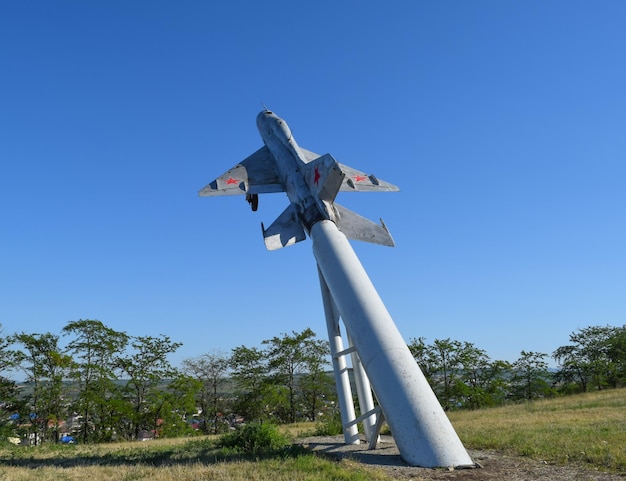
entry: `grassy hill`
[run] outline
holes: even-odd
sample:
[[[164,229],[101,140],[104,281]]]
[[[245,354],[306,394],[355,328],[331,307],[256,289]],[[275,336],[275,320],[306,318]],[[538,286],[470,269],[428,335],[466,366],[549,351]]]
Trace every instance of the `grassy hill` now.
[[[113,479],[162,481],[174,479],[178,480],[219,479],[234,481],[254,479],[277,481],[297,479],[307,481],[334,479],[348,481],[389,480],[395,477],[351,461],[336,462],[313,455],[299,452],[279,454],[260,459],[243,456],[219,448],[212,436],[100,445],[47,445],[32,447],[0,445],[0,479],[8,481],[82,480],[96,481]],[[526,456],[556,464],[582,465],[626,474],[626,388],[579,395],[482,410],[451,412],[450,417],[466,447]],[[316,426],[300,424],[296,426],[285,426],[285,430],[297,433],[307,430],[314,430]],[[485,479],[496,479],[485,469]],[[428,473],[439,476],[438,472],[429,469]],[[476,471],[473,479],[482,479]],[[458,475],[450,472],[450,480]],[[415,479],[436,479],[424,476]]]
[[[602,469],[626,472],[626,389],[618,389],[568,396],[560,398],[534,401],[526,403],[482,410],[452,412],[449,416],[464,444],[470,448],[495,450],[558,463],[586,463]]]

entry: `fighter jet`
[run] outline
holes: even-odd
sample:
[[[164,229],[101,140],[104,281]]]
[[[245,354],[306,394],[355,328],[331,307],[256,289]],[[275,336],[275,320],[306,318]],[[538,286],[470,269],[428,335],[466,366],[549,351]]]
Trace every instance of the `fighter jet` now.
[[[345,236],[351,239],[391,246],[395,243],[381,218],[381,226],[361,216],[334,202],[339,191],[350,192],[399,191],[399,187],[337,162],[330,154],[320,155],[299,146],[286,122],[267,108],[258,114],[256,121],[264,146],[200,190],[199,196],[236,195],[245,195],[254,212],[258,207],[258,194],[285,192],[291,203],[267,229],[262,223],[262,230],[267,250],[274,250],[294,244],[305,239],[314,224],[322,220],[331,220]]]

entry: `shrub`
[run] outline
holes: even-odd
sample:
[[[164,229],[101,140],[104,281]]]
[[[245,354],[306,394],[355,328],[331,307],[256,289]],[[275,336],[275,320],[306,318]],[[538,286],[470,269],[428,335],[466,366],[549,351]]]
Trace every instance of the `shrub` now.
[[[285,448],[291,444],[289,438],[284,434],[279,431],[276,425],[269,423],[251,423],[230,433],[221,436],[217,444],[222,447],[232,448],[239,452],[258,455],[274,453]]]
[[[318,422],[316,425],[315,434],[317,436],[333,436],[343,434],[343,427],[341,419],[339,415],[335,415],[326,419],[322,422]]]

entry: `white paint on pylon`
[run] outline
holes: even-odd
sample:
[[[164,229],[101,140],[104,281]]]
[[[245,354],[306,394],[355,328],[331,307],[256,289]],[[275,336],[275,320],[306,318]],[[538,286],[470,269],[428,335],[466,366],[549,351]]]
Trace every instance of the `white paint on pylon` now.
[[[314,224],[309,234],[313,242],[313,251],[321,273],[329,289],[358,353],[403,459],[411,465],[427,467],[456,467],[475,466],[472,461],[412,355],[367,274],[346,238],[329,219]]]

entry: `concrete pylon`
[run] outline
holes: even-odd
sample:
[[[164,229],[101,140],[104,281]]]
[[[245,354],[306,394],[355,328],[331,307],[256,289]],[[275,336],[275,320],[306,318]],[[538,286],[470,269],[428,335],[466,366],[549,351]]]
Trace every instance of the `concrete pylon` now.
[[[319,271],[357,352],[402,457],[409,465],[427,467],[471,467],[475,466],[464,447],[402,337],[368,276],[345,236],[331,220],[322,220],[311,227],[310,236],[313,242],[313,252],[318,264]]]

